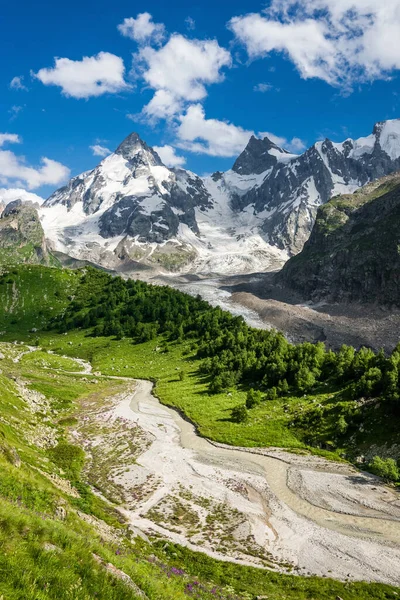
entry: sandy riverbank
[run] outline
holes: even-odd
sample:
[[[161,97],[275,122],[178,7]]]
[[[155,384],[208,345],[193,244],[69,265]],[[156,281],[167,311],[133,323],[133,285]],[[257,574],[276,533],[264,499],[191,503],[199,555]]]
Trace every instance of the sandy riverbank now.
[[[400,505],[396,494],[372,476],[358,473],[348,465],[335,464],[313,456],[298,456],[272,449],[247,450],[215,445],[197,436],[192,425],[184,420],[173,410],[161,405],[151,393],[152,383],[140,380],[135,388],[113,399],[113,407],[96,415],[103,428],[107,425],[115,432],[121,424],[127,436],[144,440],[142,447],[137,443],[135,459],[109,470],[109,478],[123,493],[125,514],[135,529],[165,538],[222,559],[305,574],[312,574],[342,579],[377,581],[400,585]],[[95,443],[98,448],[102,441],[98,434]],[[106,444],[101,451],[107,453]],[[90,439],[87,448],[90,453]]]

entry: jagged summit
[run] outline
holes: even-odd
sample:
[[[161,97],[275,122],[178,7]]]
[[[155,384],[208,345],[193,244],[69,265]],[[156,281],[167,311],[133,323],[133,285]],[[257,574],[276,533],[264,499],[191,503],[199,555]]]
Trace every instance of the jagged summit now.
[[[136,132],[131,132],[115,150],[115,154],[120,155],[126,160],[131,161],[141,154],[141,158],[145,157],[146,160],[154,166],[162,166],[163,164],[158,154],[142,140]]]
[[[271,141],[268,137],[264,137],[263,139],[257,138],[253,135],[250,139],[246,147],[234,163],[232,170],[238,174],[247,175],[252,173],[259,174],[265,171],[270,167],[277,163],[280,155],[288,155],[289,153]]]

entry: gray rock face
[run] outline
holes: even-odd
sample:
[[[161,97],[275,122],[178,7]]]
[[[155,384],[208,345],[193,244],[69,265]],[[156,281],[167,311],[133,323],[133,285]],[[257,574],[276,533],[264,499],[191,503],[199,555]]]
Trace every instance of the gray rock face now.
[[[32,202],[24,202],[17,199],[7,204],[0,217],[0,264],[3,258],[10,264],[23,262],[48,264],[49,260],[49,256],[43,229],[41,225],[37,210]]]
[[[2,214],[3,218],[9,217],[11,215],[16,215],[20,213],[22,208],[23,204],[22,200],[18,199],[9,203],[6,206]],[[28,202],[24,204],[27,206],[32,206],[32,203]]]
[[[316,222],[309,239],[300,253],[289,260],[281,271],[275,278],[276,282],[299,292],[304,299],[318,302],[322,300],[341,303],[352,302],[377,303],[381,305],[400,306],[400,175],[396,174],[384,178],[366,186],[353,194],[340,196],[331,200],[318,210]]]
[[[259,139],[254,136],[252,136],[246,148],[234,163],[232,170],[241,175],[255,174],[259,174],[276,165],[278,161],[277,156],[269,152],[274,149],[276,153],[290,155],[287,151],[282,149],[275,144],[267,137],[263,139]]]

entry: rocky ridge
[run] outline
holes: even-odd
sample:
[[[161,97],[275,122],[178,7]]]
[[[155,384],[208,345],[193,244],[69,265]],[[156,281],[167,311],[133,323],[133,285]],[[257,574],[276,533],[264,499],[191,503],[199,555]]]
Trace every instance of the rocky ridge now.
[[[276,282],[296,291],[305,299],[314,302],[326,301],[343,303],[358,302],[400,307],[400,177],[398,173],[379,180],[350,195],[343,195],[333,199],[319,209],[313,230],[301,253],[289,260],[281,271],[275,278]]]

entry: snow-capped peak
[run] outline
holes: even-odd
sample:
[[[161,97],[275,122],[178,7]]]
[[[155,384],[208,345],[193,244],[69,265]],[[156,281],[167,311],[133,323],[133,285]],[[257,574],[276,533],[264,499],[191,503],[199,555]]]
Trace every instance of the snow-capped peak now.
[[[115,154],[120,155],[126,160],[131,161],[137,159],[138,155],[145,157],[149,164],[153,166],[164,166],[158,154],[142,140],[136,132],[133,132],[125,138],[115,151]]]
[[[130,134],[111,155],[107,157],[94,169],[76,177],[49,198],[41,210],[43,229],[58,249],[77,258],[86,258],[105,265],[111,259],[114,266],[127,257],[141,258],[148,264],[167,261],[164,254],[172,253],[171,264],[198,264],[207,254],[208,268],[214,270],[226,250],[230,258],[226,260],[237,272],[263,268],[262,263],[272,252],[295,253],[301,250],[311,231],[318,207],[339,193],[350,193],[372,180],[400,169],[400,120],[377,123],[371,135],[338,143],[326,139],[316,143],[301,155],[290,154],[267,137],[260,139],[253,136],[231,170],[203,179],[185,169],[168,169],[154,150],[141,140],[137,133]]]
[[[250,139],[246,147],[234,163],[232,170],[240,175],[259,174],[267,170],[278,162],[281,158],[286,160],[296,156],[291,155],[285,150],[278,146],[267,137],[262,138],[264,139],[257,138],[253,135]]]

